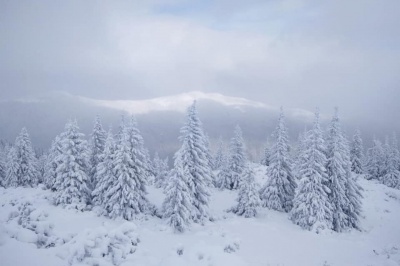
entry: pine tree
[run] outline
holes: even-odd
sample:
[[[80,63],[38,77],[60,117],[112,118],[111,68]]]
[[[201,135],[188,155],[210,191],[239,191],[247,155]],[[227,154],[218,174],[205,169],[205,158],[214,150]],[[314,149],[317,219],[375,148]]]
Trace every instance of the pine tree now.
[[[144,179],[145,177],[145,170],[143,164],[139,157],[136,157],[140,150],[134,150],[138,148],[137,143],[134,142],[134,136],[132,136],[132,128],[124,127],[119,135],[120,139],[117,141],[115,153],[113,162],[115,178],[115,182],[111,183],[106,192],[103,199],[105,200],[104,206],[108,213],[108,216],[112,218],[121,217],[127,220],[132,220],[135,214],[145,213],[149,213],[153,211],[153,207],[148,201],[146,197],[146,191]]]
[[[90,171],[89,175],[90,179],[89,186],[90,184],[90,188],[94,189],[96,186],[97,181],[95,177],[96,169],[98,165],[101,161],[103,152],[105,147],[106,136],[106,132],[104,130],[99,116],[96,116],[95,118],[93,130],[90,141]]]
[[[6,145],[2,144],[0,147],[0,186],[4,187],[6,186],[6,182],[7,164],[7,154]]]
[[[383,166],[385,162],[384,152],[382,144],[378,139],[374,138],[373,142],[373,146],[367,151],[367,159],[365,169],[366,167],[367,175],[367,179],[375,179],[380,180],[384,171]]]
[[[218,147],[214,158],[214,162],[213,167],[214,165],[214,170],[219,170],[223,169],[226,163],[226,160],[223,149],[223,142],[221,136],[218,143]]]
[[[167,184],[168,180],[168,171],[169,173],[168,164],[168,158],[163,159],[165,160],[160,159],[160,158],[157,152],[156,152],[154,156],[153,163],[155,171],[155,184],[154,182],[155,187],[160,188],[165,188]]]
[[[332,228],[332,206],[329,200],[329,196],[330,190],[327,185],[328,181],[328,176],[325,166],[327,162],[325,151],[325,145],[319,123],[319,112],[317,111],[315,115],[315,120],[312,130],[306,135],[308,136],[305,142],[305,150],[303,151],[305,160],[299,169],[300,182],[296,190],[296,194],[294,200],[292,209],[290,215],[290,219],[296,224],[305,229],[319,233],[323,230]]]
[[[331,191],[329,197],[333,207],[333,229],[338,232],[340,232],[351,227],[358,227],[358,218],[361,211],[361,203],[360,199],[361,195],[361,188],[360,188],[351,174],[351,168],[350,151],[348,142],[341,131],[340,126],[337,108],[332,119],[328,134],[327,160],[328,158],[327,167],[329,182],[328,184]]]
[[[94,177],[96,181],[96,186],[92,192],[92,203],[95,205],[101,206],[105,209],[104,211],[105,215],[110,210],[106,210],[105,207],[106,202],[108,202],[109,198],[105,199],[108,188],[113,186],[116,181],[114,165],[115,147],[113,136],[111,130],[107,134],[103,152],[98,156],[99,162],[94,173]]]
[[[126,133],[128,137],[128,140],[130,144],[130,150],[131,158],[135,163],[137,167],[138,173],[138,178],[140,179],[140,183],[143,188],[145,184],[150,183],[153,178],[154,180],[154,172],[149,154],[147,149],[145,148],[143,139],[139,130],[137,126],[137,123],[133,115],[126,126]]]
[[[263,156],[261,160],[261,164],[265,166],[269,166],[270,164],[270,160],[271,154],[270,147],[267,145],[264,150],[264,152]]]
[[[397,139],[395,135],[393,135],[392,139],[391,137],[391,142],[388,149],[389,149],[388,153],[387,164],[386,174],[382,177],[382,183],[390,187],[394,188],[399,187],[400,183],[400,173],[399,169],[400,161],[400,153],[398,147]]]
[[[12,146],[9,150],[7,154],[6,163],[6,168],[5,187],[18,187],[20,184],[18,177],[19,175],[19,161],[15,147]]]
[[[298,140],[298,144],[297,151],[295,157],[295,161],[293,169],[294,176],[299,180],[301,178],[300,171],[300,170],[302,166],[307,160],[306,154],[305,153],[308,136],[309,131],[305,130],[299,134]]]
[[[363,145],[359,130],[356,130],[355,134],[354,134],[350,152],[351,160],[351,169],[354,173],[358,174],[362,174],[364,173],[363,164],[362,165],[363,159]]]
[[[197,113],[196,102],[195,102],[188,108],[186,122],[181,129],[181,134],[180,138],[182,145],[178,152],[179,160],[183,163],[183,167],[188,169],[190,173],[188,180],[188,187],[190,188],[193,195],[193,204],[195,208],[193,214],[193,221],[201,223],[208,218],[208,205],[210,194],[209,187],[212,187],[212,171],[210,167],[207,152],[202,125]]]
[[[261,205],[258,185],[255,181],[254,172],[248,165],[243,172],[243,176],[241,179],[237,201],[237,205],[230,210],[240,216],[244,215],[243,216],[247,218],[251,217],[255,217],[257,214],[257,208]]]
[[[61,149],[60,153],[56,159],[57,163],[55,188],[57,192],[56,205],[66,205],[70,204],[75,205],[75,207],[85,206],[90,200],[90,192],[88,186],[89,177],[88,176],[88,152],[87,143],[84,139],[84,134],[80,133],[78,125],[76,121],[70,121],[66,124],[64,133],[62,133],[61,142]]]
[[[292,172],[291,161],[289,157],[289,151],[288,136],[286,126],[285,126],[283,110],[281,108],[281,111],[277,128],[274,134],[275,142],[272,148],[270,158],[270,165],[267,170],[267,180],[260,193],[263,207],[267,207],[279,211],[289,212],[293,205],[293,200],[295,193],[296,183]]]
[[[163,203],[163,218],[167,220],[167,222],[170,226],[174,228],[175,232],[181,232],[185,231],[190,224],[192,220],[191,214],[194,208],[192,204],[195,200],[193,197],[192,189],[188,186],[191,175],[189,169],[186,164],[181,161],[182,156],[178,153],[182,151],[181,149],[175,156],[174,168],[169,178],[168,183],[165,190],[166,192],[166,197]]]
[[[10,168],[7,172],[7,182],[9,186],[28,186],[32,187],[37,185],[39,181],[39,175],[37,167],[37,159],[33,148],[32,147],[29,135],[26,129],[27,128],[23,128],[20,133],[18,137],[16,138],[14,146],[9,158],[11,161],[8,162],[8,167]]]
[[[43,180],[44,185],[49,189],[56,190],[60,185],[61,179],[60,182],[56,183],[57,170],[56,172],[57,167],[60,163],[59,161],[62,150],[62,146],[61,137],[60,135],[56,137],[54,141],[53,141],[47,157],[46,160],[45,166],[45,170]]]
[[[241,128],[237,125],[234,132],[234,137],[231,139],[229,151],[229,158],[227,163],[219,174],[219,182],[218,186],[221,188],[224,188],[232,190],[234,189],[238,189],[240,181],[240,178],[247,163],[247,159],[245,153],[245,147],[243,139],[242,134]]]

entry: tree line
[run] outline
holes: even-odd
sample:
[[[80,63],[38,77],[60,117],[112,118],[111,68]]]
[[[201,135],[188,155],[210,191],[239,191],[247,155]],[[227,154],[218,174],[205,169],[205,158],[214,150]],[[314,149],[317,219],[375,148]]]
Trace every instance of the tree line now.
[[[316,111],[312,128],[301,133],[296,151],[291,148],[282,108],[276,128],[272,135],[272,146],[266,148],[261,164],[267,167],[264,176],[266,181],[259,187],[254,170],[255,165],[247,159],[241,128],[237,125],[229,145],[229,151],[225,153],[222,139],[213,157],[210,150],[208,138],[204,131],[194,102],[187,110],[186,121],[180,131],[181,146],[174,156],[172,170],[168,166],[168,158],[161,159],[156,152],[152,160],[134,118],[122,118],[116,133],[105,131],[99,117],[95,118],[93,130],[88,142],[81,132],[76,121],[72,120],[67,123],[63,132],[54,138],[50,150],[40,156],[35,154],[27,131],[24,127],[13,145],[2,144],[0,151],[0,185],[4,187],[35,187],[39,185],[55,193],[54,204],[84,210],[98,208],[101,214],[111,218],[121,217],[130,221],[140,214],[160,216],[177,232],[183,232],[193,223],[203,223],[213,220],[208,209],[212,189],[238,190],[237,202],[229,211],[245,217],[254,217],[261,207],[287,213],[292,222],[303,228],[317,233],[329,229],[339,232],[355,228],[360,230],[360,220],[362,209],[362,189],[358,183],[358,178],[374,179],[390,187],[400,188],[400,154],[395,134],[382,143],[377,138],[364,156],[362,139],[358,130],[350,142],[342,131],[337,108],[325,133],[320,127],[319,110]],[[161,209],[157,209],[147,198],[146,188],[149,184],[164,190],[165,198]]]

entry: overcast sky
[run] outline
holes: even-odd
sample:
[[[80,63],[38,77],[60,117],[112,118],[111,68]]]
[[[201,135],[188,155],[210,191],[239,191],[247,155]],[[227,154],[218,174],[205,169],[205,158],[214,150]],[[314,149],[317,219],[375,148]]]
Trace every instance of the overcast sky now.
[[[115,1],[12,1],[0,0],[0,72],[1,102],[24,101],[34,101],[55,92],[61,92],[84,97],[102,100],[138,100],[171,95],[191,91],[215,92],[230,96],[245,98],[272,106],[281,106],[311,110],[318,106],[324,111],[329,111],[338,105],[344,118],[370,121],[373,127],[380,125],[398,127],[400,114],[400,0],[309,1],[295,0],[282,1],[248,0],[187,1],[183,0]]]

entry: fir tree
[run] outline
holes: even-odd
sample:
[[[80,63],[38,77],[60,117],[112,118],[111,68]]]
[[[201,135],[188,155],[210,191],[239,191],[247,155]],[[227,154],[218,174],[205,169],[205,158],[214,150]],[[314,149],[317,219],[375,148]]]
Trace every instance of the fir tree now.
[[[9,171],[7,171],[7,183],[12,186],[28,186],[32,187],[37,185],[39,181],[39,175],[37,167],[37,159],[34,151],[32,147],[29,135],[26,129],[27,128],[23,128],[20,133],[16,140],[12,151],[11,152],[9,159],[13,161],[8,162]]]
[[[296,190],[296,194],[294,200],[293,207],[290,214],[290,219],[296,224],[305,229],[319,233],[323,230],[332,228],[332,206],[329,200],[328,194],[330,190],[327,185],[328,181],[328,176],[325,166],[327,162],[325,151],[325,145],[319,123],[319,112],[317,111],[315,115],[315,120],[312,130],[306,135],[308,136],[305,142],[304,159],[305,159],[299,169],[300,181]]]
[[[223,149],[223,143],[222,138],[220,138],[218,143],[218,147],[214,158],[214,162],[213,167],[214,165],[214,170],[219,170],[223,169],[226,163],[226,160]]]
[[[153,161],[153,163],[155,171],[155,187],[160,188],[165,188],[167,184],[168,180],[168,171],[169,173],[168,164],[168,158],[163,159],[165,160],[160,159],[160,158],[157,152],[156,151]]]
[[[397,140],[395,135],[393,135],[389,148],[387,162],[387,166],[386,173],[382,178],[382,183],[390,187],[394,188],[399,187],[400,183],[400,173],[399,169],[400,161],[400,152],[399,152]]]
[[[267,145],[264,149],[264,151],[263,156],[261,160],[261,164],[265,166],[269,166],[270,164],[270,159],[271,153],[269,145],[267,143]]]
[[[60,185],[61,179],[60,182],[56,184],[56,179],[57,173],[56,171],[57,167],[61,162],[59,161],[62,150],[62,147],[61,136],[56,136],[55,140],[53,141],[47,157],[46,160],[45,166],[45,170],[43,180],[44,185],[49,189],[56,190]]]
[[[294,175],[298,181],[301,177],[300,172],[300,170],[302,166],[307,160],[307,159],[306,155],[304,151],[306,150],[306,145],[308,137],[308,132],[305,128],[304,132],[300,133],[298,139],[298,145],[296,154],[295,159],[294,167],[293,171]]]
[[[105,205],[109,198],[105,198],[108,188],[113,186],[116,181],[114,165],[115,147],[113,136],[111,130],[110,130],[107,135],[103,152],[99,157],[99,162],[95,170],[94,175],[95,181],[97,179],[96,186],[92,192],[92,201],[94,205],[102,206],[105,209]],[[111,210],[104,210],[105,214],[106,213]]]
[[[112,218],[121,217],[127,220],[132,220],[135,214],[146,213],[153,211],[153,208],[148,201],[146,197],[146,191],[144,179],[145,177],[145,170],[143,166],[143,162],[137,157],[134,157],[141,151],[135,151],[136,148],[132,134],[132,129],[125,127],[119,135],[120,139],[117,143],[113,162],[115,178],[115,182],[111,183],[106,192],[103,199],[105,200],[104,207],[108,212],[108,216]]]
[[[193,221],[201,223],[208,218],[208,205],[210,194],[209,189],[212,185],[212,172],[207,155],[207,150],[204,138],[204,134],[202,129],[202,125],[197,113],[196,102],[195,102],[188,108],[186,122],[182,129],[180,138],[182,145],[178,152],[179,160],[183,163],[183,167],[189,170],[190,174],[188,178],[188,186],[191,190],[193,201],[192,203],[195,208],[193,214]]]
[[[241,128],[237,125],[234,132],[234,137],[231,139],[229,151],[229,158],[227,163],[219,174],[219,182],[218,186],[221,188],[224,188],[232,190],[234,189],[238,189],[240,181],[240,178],[247,162],[247,159],[245,153],[245,148]]]
[[[61,140],[61,150],[56,160],[57,161],[55,189],[57,190],[56,205],[65,205],[70,204],[78,206],[79,205],[84,205],[88,203],[90,198],[90,192],[88,188],[88,153],[87,143],[84,139],[84,134],[80,133],[78,125],[76,121],[69,121],[65,127],[65,131],[62,135]]]
[[[258,186],[255,181],[254,172],[248,165],[243,172],[243,176],[241,179],[237,201],[237,205],[230,210],[240,216],[244,215],[243,216],[247,218],[251,217],[255,217],[257,214],[257,209],[260,205],[260,199],[259,190]]]
[[[287,130],[284,121],[283,109],[281,109],[278,125],[274,135],[276,141],[272,148],[270,158],[270,164],[267,170],[267,180],[260,193],[263,207],[267,207],[275,210],[289,212],[293,205],[293,200],[295,192],[296,184],[292,171],[290,158],[289,157],[289,148]]]
[[[375,179],[380,180],[384,171],[383,166],[385,163],[384,150],[382,144],[378,139],[374,138],[373,142],[373,146],[367,151],[367,159],[365,169],[366,167],[367,175],[367,179]]]
[[[189,170],[186,164],[181,161],[182,156],[178,152],[175,158],[174,168],[169,178],[168,183],[165,190],[166,192],[166,197],[163,203],[163,218],[165,218],[170,226],[173,227],[176,232],[181,232],[185,231],[191,222],[192,218],[193,205],[192,204],[195,200],[193,197],[192,189],[188,186],[191,175]]]
[[[363,166],[362,161],[363,163],[363,145],[359,130],[356,130],[356,131],[353,137],[353,141],[352,141],[350,154],[351,158],[351,169],[354,173],[358,174],[362,174],[364,173]]]
[[[6,163],[6,175],[4,185],[6,187],[17,187],[19,186],[19,182],[18,178],[19,174],[19,163],[16,149],[12,146],[9,150],[7,154]]]
[[[95,175],[97,166],[101,162],[102,156],[105,146],[106,137],[106,133],[104,130],[99,116],[96,116],[95,118],[93,130],[90,141],[90,174],[89,172],[90,180],[90,188],[95,188],[96,186],[97,181]]]
[[[0,186],[6,187],[6,182],[7,164],[7,153],[6,146],[2,144],[0,147]]]

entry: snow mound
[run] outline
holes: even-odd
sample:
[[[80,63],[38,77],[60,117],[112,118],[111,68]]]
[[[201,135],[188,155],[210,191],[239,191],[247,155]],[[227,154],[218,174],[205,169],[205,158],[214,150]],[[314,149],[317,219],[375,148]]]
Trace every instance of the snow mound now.
[[[134,253],[139,242],[139,239],[136,233],[136,226],[132,223],[125,223],[110,231],[103,226],[98,228],[84,231],[73,238],[67,245],[67,253],[66,258],[68,261],[69,265],[120,265],[127,257],[129,255]]]

